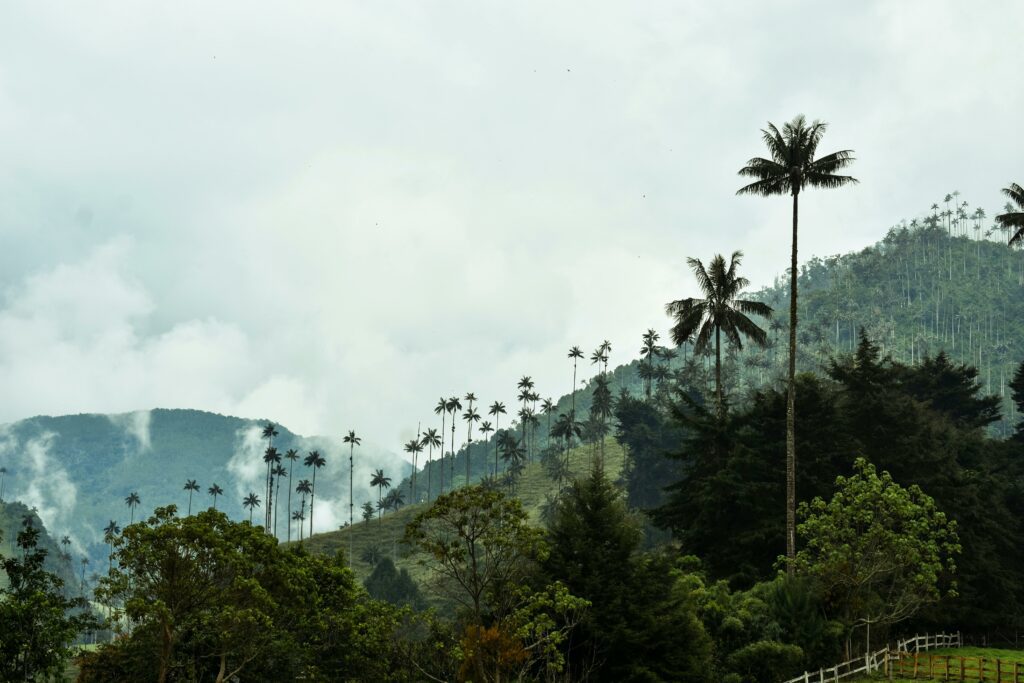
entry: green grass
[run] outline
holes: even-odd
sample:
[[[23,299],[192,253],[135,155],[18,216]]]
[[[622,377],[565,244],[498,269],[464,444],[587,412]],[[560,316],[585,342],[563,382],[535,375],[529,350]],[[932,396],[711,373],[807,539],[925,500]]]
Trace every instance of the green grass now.
[[[983,657],[986,661],[986,667],[993,665],[996,659],[1002,660],[1004,665],[1009,663],[1012,671],[1012,664],[1017,661],[1024,671],[1024,650],[1014,650],[972,647],[933,650],[923,654],[951,657],[951,673],[950,680],[959,680],[958,669],[959,656],[976,660]],[[859,681],[889,680],[880,674],[867,678],[860,678]],[[893,679],[893,683],[914,683],[914,679],[897,677]],[[994,670],[988,673],[985,680],[994,683]],[[928,680],[923,673],[919,673],[917,681]],[[966,680],[978,681],[975,672],[972,680],[970,672]],[[940,672],[934,680],[944,680]],[[1009,680],[1005,678],[1006,672],[1004,669],[1004,681]],[[976,662],[968,666],[976,666]]]
[[[419,585],[424,586],[431,579],[414,554],[410,555],[400,542],[406,525],[418,514],[427,508],[425,503],[406,506],[383,516],[380,521],[359,522],[348,528],[333,532],[316,534],[302,542],[310,552],[333,554],[340,550],[347,554],[350,541],[353,549],[353,570],[360,581],[368,575],[373,568],[361,560],[364,550],[376,543],[386,557],[392,557],[399,568],[405,568]],[[557,486],[545,473],[538,460],[527,465],[514,493],[522,502],[532,525],[542,525],[542,509],[548,497],[556,494]],[[611,437],[605,441],[605,471],[610,479],[615,480],[621,473],[624,461],[624,451]],[[569,451],[570,472],[577,478],[588,472],[594,458],[591,446],[581,446]]]

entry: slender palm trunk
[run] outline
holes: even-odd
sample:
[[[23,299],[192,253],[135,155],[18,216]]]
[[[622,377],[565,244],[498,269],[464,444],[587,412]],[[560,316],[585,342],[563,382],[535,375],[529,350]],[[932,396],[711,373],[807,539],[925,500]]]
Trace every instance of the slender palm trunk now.
[[[271,499],[271,461],[267,460],[267,471],[265,489],[266,499],[268,503],[268,507],[265,511],[265,529],[270,529]]]
[[[723,405],[721,369],[720,340],[720,327],[716,325],[715,330],[715,336],[716,348],[715,346],[716,360],[715,374],[716,382],[716,393],[717,409],[721,416]]]
[[[472,431],[472,422],[471,419],[468,423],[467,449],[466,462],[466,486],[469,486],[470,482],[471,469],[471,451],[472,437],[471,439]],[[470,407],[470,412],[472,412],[472,407]]]
[[[442,411],[441,449],[440,451],[441,455],[439,460],[440,462],[440,476],[439,495],[443,494],[445,489],[444,466],[444,444],[446,411]]]
[[[496,427],[495,432],[496,436],[495,441],[495,449],[494,472],[494,476],[497,480],[498,466],[498,445],[500,430],[498,413],[495,413],[495,419]]]
[[[795,424],[795,384],[797,325],[797,294],[798,220],[798,190],[793,191],[792,238],[791,259],[789,353],[786,424],[786,536],[787,573],[791,575],[795,572],[796,538],[796,522],[795,517],[796,495],[795,469],[796,465]]]
[[[428,444],[428,463],[426,467],[427,477],[426,498],[426,502],[429,503],[431,499],[430,494],[431,494],[432,464],[432,444]]]
[[[288,543],[290,542],[291,532],[290,518],[292,513],[290,498],[291,500],[293,467],[294,461],[290,459],[289,471],[288,476],[289,480],[286,519],[286,523],[288,527],[287,534]]]
[[[313,471],[313,475],[311,496],[310,507],[310,538],[313,534],[313,511],[315,499],[315,484],[316,472],[318,468],[314,464]]]
[[[455,413],[453,410],[453,419],[451,429],[451,442],[450,447],[451,451],[450,470],[450,475],[449,479],[451,488],[454,490],[454,473],[456,453],[454,449],[454,440],[456,428],[455,419]]]
[[[192,515],[191,514],[192,491],[190,488],[189,493],[188,512],[188,516]]]
[[[277,539],[277,509],[275,506],[274,515],[274,535]],[[275,494],[279,501],[279,493],[280,481],[281,477],[277,475],[276,480],[276,485]],[[288,524],[289,528],[290,530],[290,524]],[[290,486],[289,489],[290,494]]]
[[[354,505],[353,494],[354,461],[353,457],[354,443],[350,443],[350,500],[349,549],[349,566],[352,567],[353,543]]]
[[[268,498],[267,521],[266,529],[269,531],[274,520],[273,516],[274,508],[274,478],[272,472],[270,478],[268,481]]]
[[[252,523],[253,511],[254,508],[251,505],[249,508],[250,512],[250,516],[249,518],[250,524]],[[289,528],[289,536],[290,534],[290,526]]]
[[[377,505],[379,528],[381,524],[381,517],[383,509],[381,505],[382,497],[382,485],[378,483],[378,507]]]

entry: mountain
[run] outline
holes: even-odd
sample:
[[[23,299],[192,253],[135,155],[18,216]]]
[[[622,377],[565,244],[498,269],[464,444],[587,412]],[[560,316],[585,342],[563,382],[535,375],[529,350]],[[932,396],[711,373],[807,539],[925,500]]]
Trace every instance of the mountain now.
[[[206,489],[215,482],[224,490],[216,505],[235,519],[249,518],[241,503],[247,492],[255,491],[265,506],[265,466],[261,458],[267,442],[259,434],[266,421],[240,418],[199,411],[157,409],[117,415],[90,414],[53,417],[34,417],[0,427],[0,465],[7,469],[4,499],[19,502],[32,509],[55,536],[67,535],[72,539],[71,552],[98,564],[106,564],[107,551],[102,530],[112,520],[124,527],[132,517],[124,498],[135,491],[142,500],[133,517],[141,520],[156,507],[175,503],[184,514],[189,498],[183,487],[186,479],[196,479],[201,490],[193,495],[193,511],[212,505]],[[302,456],[315,449],[325,456],[328,464],[317,473],[316,530],[338,529],[348,516],[348,449],[339,438],[297,435],[280,425],[274,444],[281,452],[294,447]],[[410,469],[400,456],[365,442],[355,449],[355,506],[377,497],[368,485],[371,471],[380,467],[400,478]],[[312,477],[301,459],[295,463],[294,480]],[[283,505],[278,530],[282,539],[288,535]],[[287,481],[281,482],[281,499],[287,496]]]

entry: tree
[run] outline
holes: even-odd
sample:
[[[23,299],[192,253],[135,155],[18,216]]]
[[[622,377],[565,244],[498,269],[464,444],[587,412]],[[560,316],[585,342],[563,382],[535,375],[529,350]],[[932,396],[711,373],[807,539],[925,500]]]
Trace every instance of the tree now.
[[[297,493],[301,493],[302,495],[301,505],[303,513],[303,521],[305,518],[305,508],[306,496],[312,493],[312,485],[310,481],[311,480],[303,479],[298,484],[295,489]]]
[[[527,515],[518,499],[507,498],[499,491],[471,485],[439,497],[431,507],[417,515],[406,527],[404,541],[421,553],[420,561],[432,574],[440,591],[467,610],[467,614],[472,624],[483,624],[485,615],[499,620],[510,613],[513,603],[512,589],[523,581],[534,560],[543,554],[544,547],[540,532],[527,524]]]
[[[742,176],[756,178],[755,182],[740,188],[736,194],[751,194],[761,196],[792,195],[792,237],[790,267],[790,309],[786,447],[787,513],[786,555],[788,559],[787,572],[792,573],[792,562],[796,555],[796,503],[795,388],[797,332],[798,226],[798,206],[799,194],[803,188],[837,188],[858,182],[854,177],[835,174],[854,162],[853,150],[843,150],[816,158],[817,148],[826,129],[826,123],[815,121],[808,125],[802,114],[785,124],[781,132],[769,121],[767,130],[762,130],[763,140],[769,151],[771,159],[754,157],[738,172]]]
[[[445,432],[445,420],[448,409],[448,404],[445,398],[441,397],[435,407],[434,412],[442,416],[441,438],[440,463],[440,473],[439,492],[443,493],[445,488],[444,483],[444,447],[443,447]]]
[[[267,533],[271,533],[272,525],[272,517],[274,506],[274,489],[273,485],[274,471],[275,466],[281,462],[281,456],[275,447],[270,446],[264,451],[263,460],[267,467],[266,494],[266,498],[268,505],[265,511],[265,529]]]
[[[188,515],[191,516],[191,508],[192,496],[193,492],[198,492],[200,488],[195,479],[188,479],[184,486],[184,490],[188,491],[189,498],[188,503]]]
[[[249,522],[252,523],[253,510],[257,507],[259,507],[261,502],[259,498],[255,492],[250,492],[243,500],[242,506],[249,510]],[[289,539],[290,537],[290,525],[289,527]]]
[[[421,439],[421,446],[426,446],[428,450],[427,477],[426,499],[429,504],[431,497],[432,471],[432,451],[434,447],[440,447],[443,439],[438,435],[437,430],[433,428],[429,428],[424,434]]]
[[[545,536],[550,552],[542,564],[546,581],[560,581],[572,593],[591,603],[568,652],[569,673],[572,680],[619,681],[707,681],[712,644],[698,618],[685,579],[666,556],[644,556],[638,552],[642,536],[640,521],[629,513],[618,489],[597,465],[586,478],[574,481],[556,504]]]
[[[855,461],[853,475],[836,477],[836,493],[828,503],[820,497],[800,506],[801,522],[797,530],[807,545],[798,554],[794,563],[798,573],[815,577],[821,582],[840,620],[850,630],[859,625],[866,625],[868,650],[870,650],[870,626],[893,624],[911,617],[924,605],[938,600],[945,594],[955,595],[956,583],[950,579],[957,569],[953,557],[961,551],[955,523],[936,507],[934,500],[915,485],[903,489],[885,470],[879,475],[873,465],[862,457]]]
[[[354,523],[354,495],[353,491],[354,481],[354,447],[361,444],[361,440],[352,429],[343,439],[343,443],[350,444],[350,467],[349,508],[350,512],[349,521],[350,530],[349,543],[349,562],[351,567],[353,547],[353,537],[351,533],[351,528]]]
[[[3,501],[5,478],[8,471],[6,467],[0,467],[0,503],[4,502]]]
[[[1007,231],[1014,231],[1009,240],[1010,246],[1022,243],[1024,239],[1024,188],[1015,183],[1011,183],[1009,187],[1002,189],[1003,193],[1016,205],[1016,211],[1008,209],[1005,213],[995,216],[996,223]],[[1011,204],[1009,208],[1014,208]]]
[[[466,485],[470,485],[471,469],[471,455],[472,433],[473,423],[479,421],[481,417],[472,406],[472,402],[470,400],[467,411],[463,413],[463,418],[467,423],[468,431],[466,457]],[[466,396],[467,401],[474,395],[471,393]]]
[[[291,521],[295,522],[298,530],[299,540],[301,544],[303,538],[305,514],[305,501],[303,500],[301,505],[301,509],[292,511]],[[290,532],[290,525],[289,526],[289,534]]]
[[[494,431],[494,428],[489,421],[481,421],[481,424],[479,430],[482,435],[482,439],[485,445],[490,433]],[[484,468],[484,475],[486,478],[487,454],[485,451]]]
[[[317,470],[326,465],[326,459],[316,450],[308,453],[304,461],[304,466],[313,468],[313,475],[310,499],[310,528],[309,535],[313,536],[313,512],[315,497],[315,483]]]
[[[454,489],[455,485],[454,479],[455,457],[456,456],[455,443],[456,415],[462,408],[461,401],[456,397],[451,397],[446,404],[446,409],[451,415],[451,437],[450,450],[451,458],[450,463],[449,480],[451,488]]]
[[[275,460],[276,451],[273,447],[273,439],[279,434],[273,422],[267,422],[264,426],[261,433],[262,438],[268,439],[268,446],[264,455],[264,461],[267,466],[266,483],[266,499],[268,503],[265,516],[265,529],[269,530],[271,527],[271,518],[270,517],[273,503],[272,498],[271,482],[272,478],[271,467]]]
[[[661,336],[651,327],[642,336],[642,346],[640,352],[641,359],[646,358],[647,362],[645,373],[642,359],[641,362],[641,378],[645,380],[645,395],[648,400],[651,396],[652,382],[654,374],[654,368],[653,364],[658,348],[657,343]]]
[[[506,408],[503,402],[495,401],[489,408],[488,413],[495,417],[495,428],[497,432],[500,432],[500,415],[506,414]],[[494,476],[497,477],[498,459],[498,444],[496,440],[495,449],[495,457]]]
[[[215,483],[210,486],[207,493],[213,497],[213,509],[217,510],[216,509],[217,498],[219,495],[223,495],[223,489]]]
[[[71,644],[78,634],[97,625],[88,611],[84,598],[69,599],[64,596],[63,580],[43,568],[47,552],[38,546],[41,531],[30,524],[18,532],[16,542],[22,553],[0,560],[0,565],[6,578],[6,584],[0,588],[0,680],[11,681],[54,680],[63,676],[66,663],[71,655]]]
[[[715,360],[716,400],[719,411],[723,408],[721,368],[721,334],[738,349],[742,351],[742,337],[746,336],[761,347],[767,346],[767,334],[747,316],[756,315],[769,319],[772,308],[759,301],[738,299],[742,292],[749,284],[749,280],[736,274],[743,252],[737,251],[732,254],[728,268],[722,255],[715,255],[707,269],[699,259],[688,258],[687,262],[696,277],[703,298],[689,298],[673,301],[666,305],[666,312],[675,319],[675,324],[671,329],[672,341],[678,345],[693,340],[695,352],[700,353],[714,342]]]
[[[274,467],[273,473],[275,476],[275,497],[279,503],[275,506],[273,523],[274,527],[274,535],[277,539],[277,507],[279,504],[280,499],[279,490],[281,479],[288,477],[288,471],[280,464]],[[290,488],[286,483],[286,490],[288,490],[290,497]],[[286,524],[287,522],[287,509],[286,511]]]
[[[575,410],[576,377],[577,365],[577,361],[585,356],[579,346],[572,346],[569,351],[567,357],[573,361],[573,382],[571,404],[571,408],[574,413]]]
[[[563,453],[568,464],[568,452],[573,437],[580,437],[582,434],[582,426],[576,419],[573,412],[560,414],[556,420],[551,432],[552,436],[563,440]]]
[[[378,519],[380,523],[380,512],[382,508],[383,497],[382,494],[383,489],[391,487],[391,478],[385,476],[383,469],[377,469],[371,477],[370,485],[371,487],[376,486],[378,489]]]
[[[286,476],[291,480],[294,464],[299,458],[299,452],[295,449],[288,449],[284,455],[284,458],[289,461],[289,468]],[[290,485],[288,487],[287,512],[290,516],[292,512],[291,503],[291,497],[292,489]],[[290,543],[291,531],[291,523],[288,524],[287,539]]]
[[[130,524],[134,522],[134,509],[141,503],[140,498],[137,492],[131,492],[125,499],[125,504],[129,507],[130,511]]]
[[[371,521],[374,515],[374,507],[372,503],[366,500],[362,506],[362,516],[364,523]]]

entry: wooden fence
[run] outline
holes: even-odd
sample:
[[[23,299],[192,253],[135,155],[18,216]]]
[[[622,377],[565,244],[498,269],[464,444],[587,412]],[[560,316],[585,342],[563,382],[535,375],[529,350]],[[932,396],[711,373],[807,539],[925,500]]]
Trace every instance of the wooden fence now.
[[[933,655],[903,652],[895,654],[891,661],[891,669],[895,675],[902,678],[935,680],[1001,683],[1024,683],[1024,670],[1019,661],[1010,662],[998,659],[944,655]]]
[[[891,677],[902,658],[912,657],[923,651],[942,648],[962,647],[962,639],[959,632],[955,634],[925,634],[899,641],[893,646],[864,655],[828,668],[824,668],[814,672],[806,672],[800,676],[790,679],[784,683],[836,683],[850,677],[880,672]],[[1020,682],[1015,678],[996,679],[968,678],[961,680],[972,681],[989,681],[1003,683],[1024,683],[1024,678]]]

